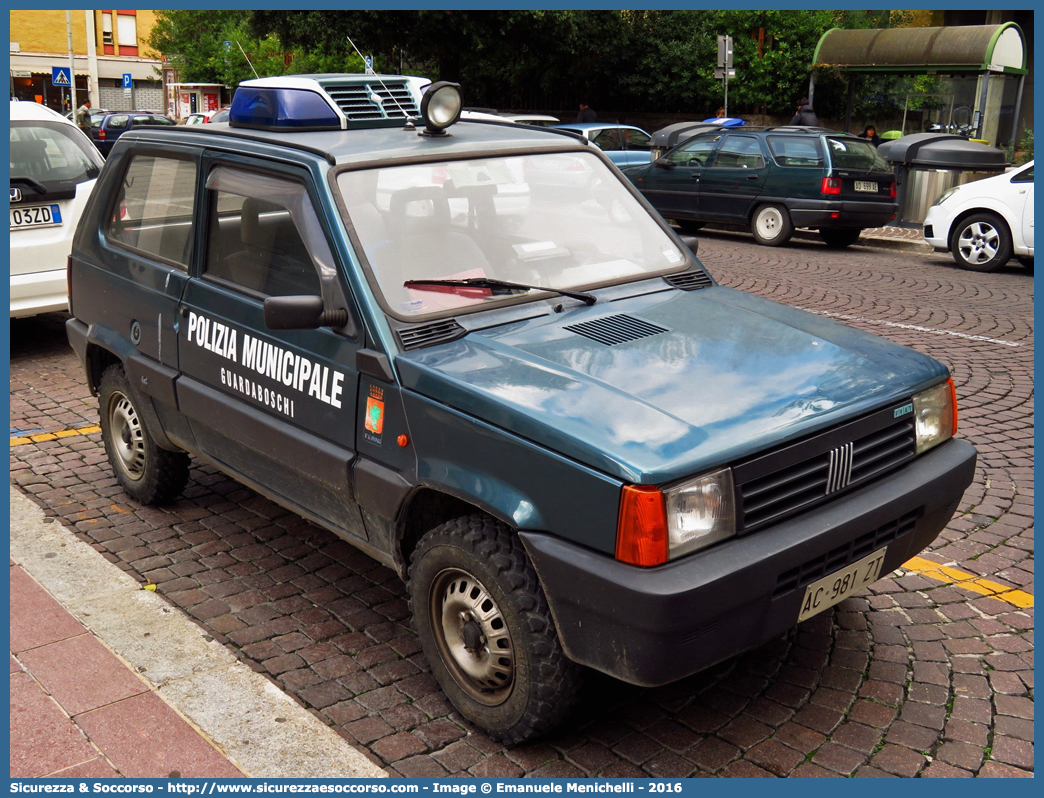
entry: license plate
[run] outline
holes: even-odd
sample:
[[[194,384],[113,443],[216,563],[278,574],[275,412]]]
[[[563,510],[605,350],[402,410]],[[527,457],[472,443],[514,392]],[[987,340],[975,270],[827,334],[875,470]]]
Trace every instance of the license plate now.
[[[51,205],[10,208],[10,230],[63,225],[60,208],[56,203]]]
[[[879,578],[886,550],[882,548],[866,557],[843,568],[809,585],[806,589],[797,621],[801,622],[838,603],[858,590],[874,582]]]
[[[865,192],[878,192],[878,183],[869,181],[854,181],[854,187],[856,191]]]

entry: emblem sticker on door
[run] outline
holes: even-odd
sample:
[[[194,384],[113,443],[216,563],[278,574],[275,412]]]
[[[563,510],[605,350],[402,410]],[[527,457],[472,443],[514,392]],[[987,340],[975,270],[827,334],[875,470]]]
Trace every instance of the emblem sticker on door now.
[[[364,422],[364,431],[363,436],[366,441],[380,446],[382,442],[384,415],[384,390],[377,386],[371,385],[369,389],[370,394],[367,399]]]

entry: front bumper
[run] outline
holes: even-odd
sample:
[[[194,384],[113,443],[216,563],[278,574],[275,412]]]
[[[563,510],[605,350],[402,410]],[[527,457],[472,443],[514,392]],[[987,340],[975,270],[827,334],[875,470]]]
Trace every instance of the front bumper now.
[[[892,474],[797,517],[666,565],[641,569],[543,533],[520,533],[548,599],[565,652],[572,660],[636,685],[656,686],[672,682],[768,641],[795,626],[806,585],[823,576],[814,570],[815,560],[830,558],[830,574],[888,542],[882,573],[889,573],[930,544],[950,520],[974,474],[976,450],[964,440],[951,440]],[[849,546],[847,557],[839,561],[837,551]],[[795,568],[806,576],[795,580]]]
[[[843,200],[822,200],[790,199],[785,202],[792,221],[796,227],[829,228],[874,228],[883,226],[893,219],[898,212],[898,204],[894,202],[878,202]]]
[[[948,214],[943,213],[938,206],[932,206],[928,211],[923,223],[923,234],[926,242],[935,249],[940,251],[949,249],[949,226]]]

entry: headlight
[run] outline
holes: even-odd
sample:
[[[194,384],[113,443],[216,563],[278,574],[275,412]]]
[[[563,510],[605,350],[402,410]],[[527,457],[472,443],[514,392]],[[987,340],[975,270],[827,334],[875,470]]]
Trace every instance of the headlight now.
[[[621,495],[615,555],[618,560],[640,566],[656,566],[735,535],[734,489],[731,469],[725,468],[701,476],[664,491],[654,486],[623,486]]]
[[[735,535],[734,489],[731,469],[725,468],[704,475],[665,492],[667,514],[669,559],[673,559]]]
[[[937,206],[942,204],[953,195],[957,192],[958,187],[952,187],[939,196],[932,204],[933,206]]]
[[[952,379],[919,393],[913,397],[916,440],[916,453],[920,454],[949,439],[957,432],[957,407],[955,391]]]

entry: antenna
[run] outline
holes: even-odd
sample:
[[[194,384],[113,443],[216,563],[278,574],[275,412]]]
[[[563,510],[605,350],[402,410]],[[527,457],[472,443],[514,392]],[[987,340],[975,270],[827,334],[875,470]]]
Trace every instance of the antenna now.
[[[255,77],[256,78],[260,78],[246,54],[238,40],[236,40],[236,43],[244,57],[251,69]]]
[[[387,92],[387,96],[393,101],[403,116],[407,120],[412,118],[394,96],[390,89],[386,86],[380,76],[375,74],[383,89]],[[346,36],[347,41],[359,56],[365,63],[365,57],[356,46],[349,36]]]

